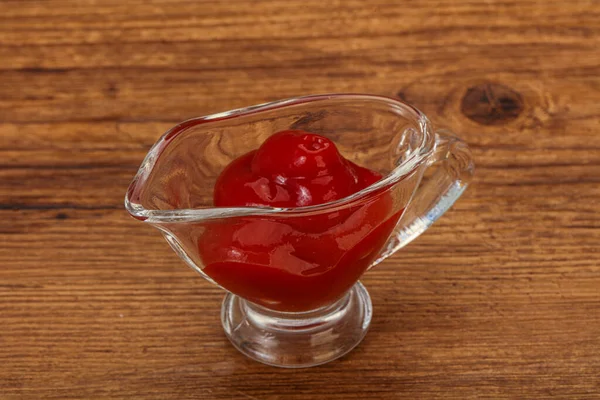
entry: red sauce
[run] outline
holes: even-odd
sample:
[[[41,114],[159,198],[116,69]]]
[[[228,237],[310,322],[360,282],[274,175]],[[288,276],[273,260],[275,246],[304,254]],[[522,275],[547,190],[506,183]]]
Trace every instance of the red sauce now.
[[[205,265],[204,272],[226,289],[260,305],[282,311],[308,311],[330,303],[343,295],[358,279],[379,254],[403,211],[393,212],[392,198],[388,192],[382,190],[371,194],[367,198],[336,210],[301,216],[272,215],[246,217],[209,223],[199,242],[199,252]],[[217,180],[214,192],[214,202],[217,207],[263,206],[289,208],[316,205],[344,198],[365,188],[381,179],[380,174],[352,163],[341,155],[332,141],[322,136],[301,131],[284,131],[273,135],[258,149],[241,156],[226,167]]]

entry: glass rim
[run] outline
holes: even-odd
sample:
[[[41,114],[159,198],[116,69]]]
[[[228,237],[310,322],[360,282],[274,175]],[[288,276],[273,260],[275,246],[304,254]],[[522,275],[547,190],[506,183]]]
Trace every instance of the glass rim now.
[[[293,216],[331,212],[365,198],[371,193],[389,188],[409,175],[429,157],[433,150],[433,143],[429,120],[423,113],[413,106],[391,97],[376,95],[352,93],[333,93],[289,98],[189,119],[178,124],[163,134],[149,150],[128,188],[125,198],[125,208],[132,217],[151,223],[168,222],[187,222],[234,217],[268,215]],[[423,138],[416,152],[393,169],[380,180],[365,188],[344,198],[316,205],[286,208],[268,207],[212,207],[168,210],[148,209],[131,201],[130,196],[139,186],[144,184],[151,173],[161,153],[172,139],[190,127],[212,122],[222,121],[239,117],[257,114],[290,106],[319,102],[329,100],[345,100],[381,102],[411,115],[417,123]]]

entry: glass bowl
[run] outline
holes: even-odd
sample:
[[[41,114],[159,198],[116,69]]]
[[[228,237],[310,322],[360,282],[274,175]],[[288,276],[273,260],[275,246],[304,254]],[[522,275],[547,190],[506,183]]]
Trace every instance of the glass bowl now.
[[[358,280],[362,274],[421,234],[455,202],[465,189],[473,174],[473,165],[467,145],[447,130],[434,130],[425,115],[412,106],[388,97],[353,94],[333,94],[294,98],[187,120],[165,133],[149,151],[127,192],[124,205],[132,216],[159,229],[176,253],[194,270],[210,282],[227,290],[221,313],[225,334],[242,353],[263,363],[283,367],[304,367],[322,364],[346,354],[362,340],[371,322],[372,307],[368,292]],[[213,188],[220,173],[231,161],[257,148],[272,134],[286,129],[297,129],[326,136],[334,142],[344,157],[359,165],[382,173],[383,179],[348,197],[316,206],[289,208],[255,207],[214,207]],[[430,167],[432,174],[422,183],[424,172]]]

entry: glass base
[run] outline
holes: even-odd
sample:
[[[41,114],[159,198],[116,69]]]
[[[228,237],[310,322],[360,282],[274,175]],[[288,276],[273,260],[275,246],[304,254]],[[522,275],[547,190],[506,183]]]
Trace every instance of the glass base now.
[[[330,305],[309,312],[292,313],[273,311],[249,302],[229,292],[224,299],[221,316],[226,335],[236,348],[251,359],[273,366],[291,368],[311,367],[329,362],[346,354],[359,344],[364,337],[370,324],[372,315],[372,304],[368,292],[361,283],[357,282],[341,299]]]

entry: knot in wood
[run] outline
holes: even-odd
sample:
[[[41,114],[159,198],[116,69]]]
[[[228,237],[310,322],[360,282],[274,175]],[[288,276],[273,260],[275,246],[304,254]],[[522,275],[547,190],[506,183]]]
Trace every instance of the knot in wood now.
[[[507,123],[517,118],[522,112],[524,108],[524,104],[522,96],[511,88],[501,84],[493,83],[485,83],[468,88],[461,102],[461,112],[470,119],[482,125],[499,125]]]

